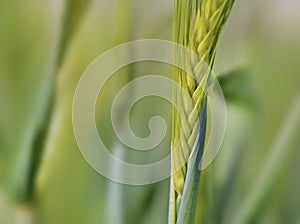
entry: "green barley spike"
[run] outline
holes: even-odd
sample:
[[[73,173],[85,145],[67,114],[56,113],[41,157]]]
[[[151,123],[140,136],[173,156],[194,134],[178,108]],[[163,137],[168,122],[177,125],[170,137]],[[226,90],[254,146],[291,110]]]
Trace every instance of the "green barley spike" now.
[[[196,61],[190,60],[188,65],[194,73],[189,75],[185,72],[179,69],[174,69],[173,74],[173,79],[184,89],[191,95],[192,102],[183,98],[180,93],[173,89],[173,95],[176,105],[181,105],[184,112],[184,117],[180,117],[175,108],[173,109],[172,130],[172,149],[178,148],[177,152],[173,151],[172,166],[179,161],[174,160],[175,152],[180,161],[184,161],[185,158],[189,158],[188,162],[173,174],[171,178],[169,219],[169,224],[181,223],[185,224],[185,220],[193,220],[194,211],[185,211],[181,206],[183,200],[191,196],[184,194],[186,188],[192,189],[187,180],[187,174],[190,169],[197,169],[189,164],[192,160],[192,155],[198,155],[192,150],[202,150],[197,147],[199,139],[199,130],[202,128],[199,120],[206,96],[200,85],[196,80],[200,80],[205,85],[209,77],[206,67],[212,68],[215,56],[216,48],[223,29],[234,2],[234,0],[175,0],[175,16],[174,41],[188,48],[200,55],[201,61]],[[180,133],[184,134],[184,138],[180,138]],[[197,191],[195,191],[194,198],[197,198]],[[186,217],[182,219],[178,217]]]

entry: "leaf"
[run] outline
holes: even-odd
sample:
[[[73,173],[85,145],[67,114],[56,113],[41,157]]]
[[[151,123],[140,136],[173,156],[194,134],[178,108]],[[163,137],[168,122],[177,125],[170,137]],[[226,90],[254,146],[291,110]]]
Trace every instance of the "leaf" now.
[[[218,80],[222,88],[226,101],[232,103],[248,107],[253,107],[255,104],[255,91],[251,77],[247,71],[243,69],[236,69],[226,73],[219,76],[218,75]]]
[[[47,80],[40,84],[40,89],[37,95],[43,96],[35,102],[34,109],[37,113],[34,119],[39,120],[35,122],[31,120],[28,126],[33,126],[30,129],[31,134],[27,139],[27,143],[26,148],[21,149],[15,156],[16,157],[15,161],[12,165],[12,171],[10,179],[11,188],[15,195],[21,200],[30,200],[32,196],[34,188],[34,183],[41,156],[43,152],[43,149],[49,126],[51,113],[52,113],[54,85],[56,80],[56,76],[62,61],[69,42],[72,36],[81,20],[84,13],[90,1],[86,0],[73,1],[67,0],[62,26],[56,25],[56,26],[61,28],[60,38],[56,38],[59,40],[53,42],[56,46],[55,51],[47,60],[51,62],[51,66],[48,72],[42,75],[38,72],[33,75],[44,76],[46,76]],[[34,62],[32,66],[37,66]],[[24,136],[28,135],[24,132]],[[45,5],[44,8],[48,8]]]
[[[0,26],[6,31],[1,33],[0,42],[0,59],[1,63],[0,70],[1,95],[0,99],[1,105],[6,105],[1,108],[0,117],[0,126],[1,140],[0,157],[2,158],[0,176],[1,180],[13,198],[18,201],[25,201],[29,199],[29,194],[31,166],[33,155],[33,148],[34,140],[41,127],[43,127],[45,114],[48,108],[48,103],[53,81],[54,60],[56,53],[59,34],[58,26],[59,20],[56,14],[61,12],[61,5],[50,1],[39,2],[30,0],[26,3],[26,7],[20,5],[14,1],[0,3]]]

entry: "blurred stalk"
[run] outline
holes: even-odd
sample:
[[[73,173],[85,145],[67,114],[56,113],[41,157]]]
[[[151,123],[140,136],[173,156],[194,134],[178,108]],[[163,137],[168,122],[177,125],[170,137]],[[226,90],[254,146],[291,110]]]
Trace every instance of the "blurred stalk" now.
[[[128,204],[129,200],[126,186],[122,184],[113,182],[114,181],[109,180],[107,185],[108,190],[106,198],[106,209],[107,219],[108,223],[120,224],[124,224],[128,223],[129,216],[128,208],[130,207]],[[118,24],[118,27],[115,34],[116,42],[120,43],[128,41],[132,39],[133,29],[134,28],[133,23],[134,22],[133,17],[135,8],[134,6],[135,0],[118,0],[115,6],[116,8],[116,15],[115,19]],[[122,144],[118,143],[118,139],[114,139],[113,145],[111,153],[119,159],[125,162],[128,155],[127,151]],[[122,73],[118,75],[123,77],[121,85],[124,85],[132,80],[134,71],[134,65],[129,65],[129,67],[122,70]],[[123,172],[122,168],[115,164],[111,162],[111,172],[119,174]],[[121,127],[128,115],[121,111],[118,119]],[[128,95],[123,99],[128,99],[132,96]],[[135,52],[130,52],[128,53],[132,54]],[[126,57],[131,57],[130,55]]]
[[[126,221],[127,219],[127,215],[126,210],[127,206],[126,202],[127,202],[126,192],[124,188],[124,186],[119,183],[115,183],[111,181],[109,181],[108,186],[108,190],[106,201],[107,201],[107,205],[108,223],[120,224],[127,223]],[[113,147],[112,152],[117,158],[123,161],[125,161],[125,149],[121,146],[123,145],[115,143]],[[122,171],[124,171],[116,164],[112,164],[111,162],[112,165],[110,169],[112,173],[116,173],[118,175],[122,175]]]
[[[14,165],[12,177],[12,189],[15,189],[19,198],[23,200],[30,200],[32,197],[34,189],[34,183],[36,176],[48,131],[50,124],[54,97],[56,78],[66,50],[67,50],[68,44],[73,34],[76,30],[89,4],[90,0],[78,0],[74,1],[70,0],[66,0],[65,3],[63,15],[63,20],[61,28],[60,37],[57,46],[58,46],[56,52],[51,60],[52,61],[52,65],[48,75],[48,78],[44,84],[45,88],[41,89],[43,90],[41,99],[43,103],[41,111],[41,118],[38,126],[35,130],[30,141],[33,141],[27,155],[24,155],[25,151],[20,153]]]
[[[158,190],[156,185],[142,186],[131,186],[113,182],[114,181],[109,180],[107,186],[107,194],[106,199],[108,223],[120,224],[141,223],[147,222],[154,223],[150,220],[156,220],[155,214],[153,217],[148,217],[151,212],[156,211],[154,207],[158,198],[155,195]],[[118,27],[115,34],[119,42],[131,41],[134,37],[136,30],[134,16],[136,13],[136,9],[137,1],[133,0],[129,0],[125,1],[121,0],[116,5],[118,12],[116,18],[118,22]],[[112,152],[119,160],[126,161],[135,157],[135,152],[131,153],[131,149],[127,149],[123,144],[119,143],[119,140],[114,138],[112,145]],[[120,76],[125,77],[120,84],[124,85],[135,78],[136,68],[136,64],[130,64],[117,75]],[[128,122],[129,114],[125,114],[121,107],[119,114],[118,123],[119,125],[118,130],[122,131],[122,127],[124,123]],[[111,163],[110,171],[121,175],[123,171],[117,164]],[[131,89],[126,96],[123,96],[124,104],[131,101],[129,100],[136,89]],[[129,52],[128,59],[134,56],[135,52]]]
[[[38,210],[38,223],[83,223],[83,219],[88,222],[94,218],[93,206],[96,198],[90,196],[96,192],[94,186],[88,187],[89,181],[98,182],[91,173],[81,155],[78,149],[73,135],[71,119],[72,115],[72,103],[74,91],[79,78],[84,70],[91,60],[98,55],[94,52],[99,49],[103,49],[99,39],[99,31],[98,27],[90,28],[88,24],[99,18],[93,8],[95,6],[100,14],[105,13],[98,5],[92,4],[90,6],[80,7],[84,4],[89,4],[89,2],[79,1],[75,2],[70,0],[66,4],[66,10],[74,10],[74,12],[66,12],[65,21],[73,22],[67,15],[71,17],[77,17],[75,11],[81,15],[76,26],[68,24],[76,28],[66,31],[61,36],[67,43],[68,47],[64,46],[64,50],[60,52],[61,61],[60,67],[57,75],[58,77],[55,87],[55,98],[43,155],[42,156],[35,183],[35,197]],[[74,2],[79,6],[71,6]],[[97,213],[101,216],[101,210]],[[93,176],[93,180],[88,179]],[[65,26],[69,23],[65,22]]]
[[[46,126],[45,122],[48,111],[54,79],[55,61],[58,43],[57,33],[56,24],[59,20],[51,17],[53,10],[60,12],[60,4],[55,5],[54,9],[48,10],[49,5],[53,7],[52,2],[46,2],[40,6],[35,2],[28,2],[28,7],[17,7],[17,3],[10,5],[19,8],[12,13],[18,20],[18,28],[20,33],[14,35],[20,35],[24,40],[20,39],[17,46],[24,49],[27,45],[31,46],[30,51],[18,52],[18,56],[22,54],[23,60],[14,62],[22,69],[14,71],[16,73],[22,72],[21,77],[25,78],[20,80],[19,87],[14,88],[16,96],[12,109],[14,114],[12,118],[18,130],[12,134],[13,138],[18,138],[14,141],[11,153],[13,158],[9,162],[10,167],[8,170],[8,186],[14,198],[18,201],[27,201],[31,199],[33,175],[33,171],[36,167],[36,158],[37,154],[36,149],[40,152],[39,138],[43,137]],[[22,25],[30,20],[30,28],[26,27],[26,34],[22,33]],[[25,36],[30,32],[30,38],[26,39],[21,36]],[[44,30],[41,24],[42,24],[52,31]],[[15,79],[14,85],[18,86],[18,79]],[[21,20],[23,14],[27,13],[25,18]],[[45,63],[40,71],[41,63]],[[41,54],[37,59],[35,54]],[[26,89],[26,93],[23,92],[22,87]],[[18,122],[19,115],[21,118],[21,122]],[[32,3],[36,7],[29,7]],[[35,17],[39,19],[31,21]],[[19,106],[23,110],[18,110]],[[25,68],[30,67],[29,71]],[[19,64],[24,62],[23,66]],[[50,40],[51,43],[45,42]],[[17,114],[21,111],[21,115]],[[45,13],[42,15],[39,13]],[[33,29],[39,27],[39,29]]]
[[[285,159],[288,154],[286,150],[288,148],[287,146],[290,140],[294,135],[296,129],[299,124],[300,106],[300,96],[297,97],[294,103],[293,101],[292,107],[286,117],[286,119],[272,147],[271,146],[270,154],[267,159],[262,168],[262,172],[258,176],[245,200],[238,212],[236,213],[237,215],[233,222],[234,224],[247,223],[251,222],[261,211],[257,211],[262,208],[261,206],[266,200],[271,191],[272,185],[275,181],[280,170],[283,168]]]
[[[108,223],[125,221],[124,216],[129,216],[126,212],[133,207],[133,203],[123,204],[124,189],[119,185],[115,183],[110,183],[98,173],[94,172],[80,153],[73,134],[72,125],[72,105],[74,93],[78,81],[87,67],[95,58],[108,49],[128,40],[132,31],[130,28],[132,15],[131,11],[133,8],[129,1],[103,1],[93,1],[88,13],[75,36],[70,44],[70,48],[65,56],[59,72],[59,78],[56,93],[56,97],[49,135],[47,137],[46,150],[43,156],[42,164],[39,170],[37,185],[37,199],[39,206],[39,215],[42,223],[48,223],[100,223]],[[107,81],[114,86],[105,85],[103,89],[101,101],[98,108],[96,105],[96,121],[104,124],[106,129],[110,120],[110,111],[107,105],[109,105],[118,88],[122,87],[128,80],[128,73],[119,70],[123,75],[117,77],[113,76]],[[114,144],[113,140],[111,136],[105,136],[110,145]],[[112,198],[107,201],[108,196],[114,194]],[[57,203],[56,199],[60,197],[61,203]],[[107,211],[108,204],[112,209]],[[106,114],[103,116],[97,116],[101,114]]]
[[[57,60],[56,73],[57,73],[63,61],[66,52],[70,44],[71,40],[74,35],[74,34],[80,25],[90,4],[91,0],[65,0],[65,4],[64,15],[62,23],[62,30],[60,40],[60,46],[58,51]]]

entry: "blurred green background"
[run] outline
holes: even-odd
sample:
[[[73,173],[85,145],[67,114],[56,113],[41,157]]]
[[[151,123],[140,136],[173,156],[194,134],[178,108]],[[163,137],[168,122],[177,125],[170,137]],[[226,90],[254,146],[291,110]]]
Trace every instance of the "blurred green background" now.
[[[167,223],[169,180],[145,186],[127,186],[111,182],[94,171],[83,158],[77,146],[72,129],[72,104],[74,91],[81,75],[92,60],[105,51],[121,43],[142,38],[156,38],[172,40],[173,1],[145,0],[27,0],[22,2],[14,0],[8,1],[0,0],[0,224],[55,223],[111,223],[116,224]],[[237,0],[218,47],[214,70],[218,76],[226,98],[228,115],[227,128],[223,144],[214,163],[202,173],[196,223],[300,223],[300,153],[299,149],[300,117],[300,63],[300,16],[299,12],[300,2],[296,0]],[[123,151],[123,146],[115,138],[109,119],[109,106],[117,92],[129,80],[145,74],[167,74],[169,69],[160,64],[140,63],[126,67],[113,75],[99,96],[96,111],[98,130],[104,141],[114,152]],[[147,136],[149,132],[147,122],[153,115],[162,115],[170,125],[170,105],[156,98],[148,98],[134,106],[131,116],[132,126],[139,136]],[[166,156],[169,151],[170,133],[158,149],[147,157],[147,162]],[[128,160],[133,162],[146,157],[134,152],[126,154]]]

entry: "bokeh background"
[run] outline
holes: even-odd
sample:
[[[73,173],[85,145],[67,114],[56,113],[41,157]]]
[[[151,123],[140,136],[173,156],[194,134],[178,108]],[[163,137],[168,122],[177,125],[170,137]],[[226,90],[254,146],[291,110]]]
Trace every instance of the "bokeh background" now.
[[[114,224],[167,223],[169,180],[145,186],[127,186],[111,182],[95,172],[86,162],[78,149],[72,130],[72,103],[74,91],[83,72],[93,59],[110,48],[127,41],[146,38],[172,39],[173,1],[147,0],[44,0],[8,1],[0,0],[0,224],[59,223],[110,223]],[[218,156],[211,166],[202,173],[196,223],[292,223],[300,223],[300,153],[299,148],[300,118],[300,63],[300,16],[299,12],[300,2],[296,0],[237,0],[218,47],[214,70],[218,76],[226,97],[228,117],[226,135]],[[96,111],[96,117],[99,134],[112,152],[131,162],[142,161],[151,162],[169,154],[170,133],[159,148],[145,156],[141,153],[128,151],[116,138],[109,120],[109,109],[115,95],[126,82],[139,76],[154,73],[170,76],[170,69],[161,64],[137,63],[118,71],[109,81],[99,96]],[[136,104],[130,116],[133,128],[140,137],[149,135],[148,120],[155,115],[162,115],[170,125],[170,105],[159,99],[150,97]]]

